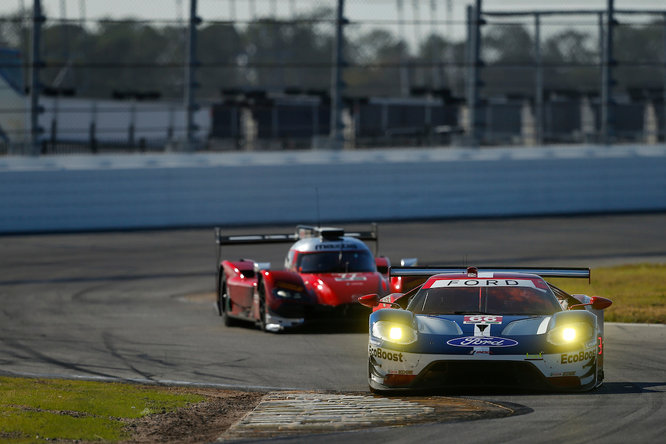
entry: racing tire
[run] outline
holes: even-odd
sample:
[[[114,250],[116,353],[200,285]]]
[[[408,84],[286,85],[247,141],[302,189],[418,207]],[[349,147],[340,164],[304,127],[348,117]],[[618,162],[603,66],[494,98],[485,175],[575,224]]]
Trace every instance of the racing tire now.
[[[222,316],[224,311],[223,302],[223,295],[222,297],[223,292],[224,280],[220,277],[218,280],[218,287],[217,292],[216,305],[219,317],[220,316]]]
[[[260,279],[257,290],[259,295],[259,314],[258,325],[261,331],[265,332],[269,331],[266,328],[267,325],[266,320],[267,309],[265,288],[262,281]]]
[[[217,301],[218,313],[223,319],[223,324],[227,327],[231,327],[237,325],[236,320],[232,318],[229,314],[230,307],[230,303],[229,298],[226,291],[226,279],[221,279],[219,288],[220,288]]]
[[[380,389],[374,387],[369,383],[368,382],[368,387],[369,391],[373,394],[385,396],[390,395],[392,392],[390,390],[386,390]]]

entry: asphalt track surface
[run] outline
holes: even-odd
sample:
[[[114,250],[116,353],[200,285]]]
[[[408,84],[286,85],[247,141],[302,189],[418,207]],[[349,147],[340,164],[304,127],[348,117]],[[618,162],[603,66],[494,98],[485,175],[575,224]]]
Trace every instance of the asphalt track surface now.
[[[282,334],[266,334],[251,328],[224,328],[212,305],[216,254],[212,229],[166,231],[8,236],[0,239],[0,373],[8,374],[187,382],[225,387],[310,389],[366,392],[366,333],[348,327]],[[310,442],[409,442],[419,440],[486,442],[661,442],[666,431],[666,327],[612,324],[607,325],[606,383],[600,390],[585,394],[557,394],[485,392],[457,394],[469,398],[520,405],[524,414],[510,418],[380,429],[307,437]],[[577,266],[597,266],[642,262],[666,262],[666,214],[626,215],[381,223],[379,250],[395,263],[402,257],[418,256],[421,264]],[[230,247],[221,253],[226,258],[246,257],[281,265],[287,244],[244,248]],[[232,228],[229,233],[288,232],[294,227],[265,227],[248,229]]]

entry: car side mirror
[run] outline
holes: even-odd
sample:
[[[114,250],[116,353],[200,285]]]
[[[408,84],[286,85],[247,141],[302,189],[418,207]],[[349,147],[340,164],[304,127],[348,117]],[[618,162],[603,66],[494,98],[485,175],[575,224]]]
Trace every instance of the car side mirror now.
[[[594,296],[590,298],[590,302],[593,309],[598,310],[602,310],[607,308],[612,305],[612,301],[606,298],[598,296]]]
[[[612,305],[612,301],[606,298],[598,296],[590,297],[589,302],[584,304],[576,304],[568,307],[568,310],[572,310],[572,309],[580,307],[589,306],[596,310],[602,310],[607,308]]]
[[[373,308],[379,305],[379,301],[380,299],[378,294],[369,294],[367,295],[361,296],[358,300],[359,303],[364,306],[371,308]]]
[[[377,257],[375,258],[375,262],[377,270],[380,274],[387,275],[389,272],[390,265],[390,261],[388,257],[380,256],[382,257]]]

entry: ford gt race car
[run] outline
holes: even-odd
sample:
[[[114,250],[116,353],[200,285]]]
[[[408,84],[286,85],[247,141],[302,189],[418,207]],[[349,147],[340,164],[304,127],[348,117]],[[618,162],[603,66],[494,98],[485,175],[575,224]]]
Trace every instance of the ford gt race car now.
[[[377,392],[424,388],[487,387],[508,387],[545,388],[583,391],[598,387],[603,380],[604,336],[604,309],[612,304],[607,298],[571,295],[545,281],[542,277],[590,277],[589,269],[571,268],[552,269],[464,268],[397,268],[390,269],[391,278],[420,276],[426,282],[406,293],[392,294],[383,298],[375,294],[364,295],[358,302],[374,309],[369,319],[368,378],[370,389]]]
[[[370,293],[385,295],[389,293],[388,269],[390,264],[387,258],[375,257],[363,240],[378,242],[376,224],[373,229],[365,232],[345,233],[343,229],[306,226],[298,226],[295,233],[225,236],[216,228],[216,241],[218,245],[217,302],[218,312],[228,327],[242,320],[255,322],[262,330],[274,332],[301,325],[311,320],[326,317],[348,317],[358,314],[368,315],[369,311],[357,303],[358,297]],[[293,242],[286,256],[283,270],[270,270],[270,264],[246,259],[233,261],[220,259],[220,249],[226,245],[240,245]]]

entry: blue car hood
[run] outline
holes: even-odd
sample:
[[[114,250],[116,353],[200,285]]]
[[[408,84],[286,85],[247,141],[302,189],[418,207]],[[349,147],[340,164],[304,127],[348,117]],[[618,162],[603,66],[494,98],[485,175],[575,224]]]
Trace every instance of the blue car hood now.
[[[419,353],[456,354],[472,354],[481,347],[487,347],[490,354],[531,354],[548,353],[550,348],[546,340],[546,328],[550,315],[537,316],[515,315],[504,316],[446,315],[417,315],[418,331],[418,340],[409,347],[410,351]],[[477,328],[480,324],[483,331],[483,336],[479,335]]]

